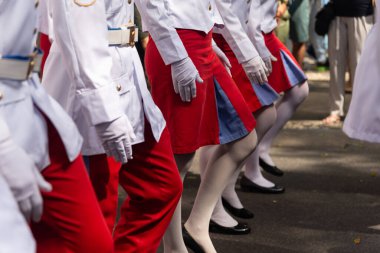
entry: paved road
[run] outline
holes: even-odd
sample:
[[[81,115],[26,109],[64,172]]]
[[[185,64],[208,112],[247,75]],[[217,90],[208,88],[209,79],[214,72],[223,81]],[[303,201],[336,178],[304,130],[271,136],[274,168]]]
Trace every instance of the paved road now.
[[[327,95],[328,89],[326,81],[312,81],[310,95],[292,120],[282,132],[276,141],[272,153],[275,161],[287,174],[282,178],[275,178],[268,176],[271,180],[286,186],[286,193],[282,195],[268,195],[238,192],[246,207],[255,213],[255,219],[247,221],[253,227],[253,233],[245,236],[233,236],[211,235],[219,253],[239,252],[244,253],[366,253],[380,253],[380,200],[380,145],[365,143],[348,139],[339,128],[328,128],[321,126],[320,121],[325,115],[328,110]],[[186,177],[183,206],[183,215],[184,219],[189,215],[199,182],[199,177],[197,173],[197,163],[195,163],[192,174]]]

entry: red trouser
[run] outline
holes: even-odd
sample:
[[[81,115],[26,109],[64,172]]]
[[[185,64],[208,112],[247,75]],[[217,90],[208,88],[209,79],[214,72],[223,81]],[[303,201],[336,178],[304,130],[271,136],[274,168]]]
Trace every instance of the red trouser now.
[[[65,149],[61,140],[54,127],[48,122],[49,142],[49,151],[51,163],[42,173],[44,177],[53,187],[53,191],[48,193],[43,193],[44,207],[44,211],[41,222],[32,225],[32,230],[37,242],[37,253],[114,253],[111,235],[107,227],[98,204],[81,156],[71,163],[67,158]]]
[[[103,155],[90,156],[90,176],[101,206],[104,215],[111,231],[115,223],[117,202],[118,198],[117,194],[118,182],[129,195],[122,206],[121,213],[121,217],[114,231],[114,236],[115,252],[120,253],[136,252],[141,253],[156,252],[162,237],[169,224],[182,192],[182,182],[179,175],[172,152],[169,134],[166,128],[162,134],[160,141],[157,143],[154,138],[150,129],[148,122],[145,126],[145,142],[133,146],[133,159],[119,169],[120,165]]]

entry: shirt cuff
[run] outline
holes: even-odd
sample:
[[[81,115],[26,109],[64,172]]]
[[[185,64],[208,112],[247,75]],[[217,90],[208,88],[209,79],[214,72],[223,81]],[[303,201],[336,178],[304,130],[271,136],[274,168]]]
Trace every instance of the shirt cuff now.
[[[120,104],[120,98],[115,86],[113,85],[108,85],[97,89],[81,91],[77,91],[77,95],[83,110],[84,115],[87,121],[92,125],[97,125],[102,123],[109,122],[113,121],[123,115]]]
[[[258,56],[259,56],[259,54],[256,49],[253,45],[250,39],[249,40],[248,38],[241,41],[236,41],[231,47],[235,54],[240,64],[248,61]]]

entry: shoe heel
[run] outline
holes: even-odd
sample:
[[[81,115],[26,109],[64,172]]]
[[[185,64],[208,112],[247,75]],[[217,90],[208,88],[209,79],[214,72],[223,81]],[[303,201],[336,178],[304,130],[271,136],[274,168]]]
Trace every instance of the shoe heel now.
[[[205,253],[205,252],[199,244],[195,241],[184,227],[183,228],[183,239],[186,246],[187,247],[191,249],[194,253]]]

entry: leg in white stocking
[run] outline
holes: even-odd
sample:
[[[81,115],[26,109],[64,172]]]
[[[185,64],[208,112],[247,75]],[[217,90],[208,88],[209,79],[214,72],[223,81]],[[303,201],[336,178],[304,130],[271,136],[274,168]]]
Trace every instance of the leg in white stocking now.
[[[215,253],[216,251],[212,243],[208,233],[209,223],[213,210],[223,190],[231,177],[253,151],[257,142],[256,132],[254,131],[242,139],[241,139],[232,143],[219,146],[213,155],[209,162],[207,170],[201,183],[189,218],[185,224],[185,228],[193,238],[203,249],[207,253]]]
[[[181,200],[180,200],[174,213],[171,222],[168,227],[163,238],[164,246],[164,253],[188,253],[187,249],[183,241],[182,232],[182,227],[181,220],[182,222],[181,211]],[[191,166],[195,153],[184,155],[175,155],[176,164],[179,170],[182,181],[183,181],[187,173]]]
[[[257,148],[249,157],[246,164],[245,176],[253,182],[258,185],[268,188],[273,187],[275,184],[263,177],[259,165],[259,153]],[[258,137],[259,143],[264,136],[273,125],[276,121],[277,115],[276,109],[272,104],[272,106],[264,108],[261,110],[257,111],[254,115],[257,121],[257,125],[256,129]]]
[[[221,200],[221,198],[220,197],[214,209],[211,219],[212,220],[218,224],[222,226],[229,227],[233,227],[235,226],[239,223],[234,219],[227,213],[223,207]],[[200,170],[201,180],[203,180],[206,169],[211,156],[215,153],[218,146],[216,145],[214,146],[208,146],[204,147],[199,150],[199,164]],[[238,175],[240,170],[237,170]]]
[[[293,115],[299,105],[305,100],[308,95],[309,90],[308,83],[307,82],[296,86],[285,92],[284,96],[276,103],[277,113],[277,119],[275,123],[271,129],[265,134],[258,147],[259,154],[260,158],[264,160],[268,164],[272,166],[276,166],[275,165],[269,154],[269,151],[274,139],[286,123]]]

